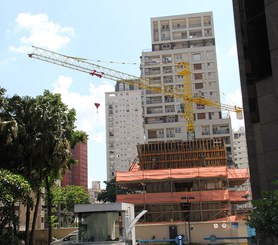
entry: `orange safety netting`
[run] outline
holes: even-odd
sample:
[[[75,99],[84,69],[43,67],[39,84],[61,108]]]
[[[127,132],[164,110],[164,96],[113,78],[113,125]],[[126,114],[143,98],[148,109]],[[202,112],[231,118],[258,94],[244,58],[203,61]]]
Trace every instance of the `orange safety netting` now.
[[[248,191],[240,191],[218,190],[208,190],[206,191],[179,192],[154,193],[144,193],[144,192],[137,194],[117,195],[117,202],[125,202],[135,204],[142,204],[147,203],[151,204],[172,203],[183,203],[188,201],[181,198],[184,197],[191,196],[190,202],[211,202],[220,201],[243,202],[247,202],[247,200],[244,196],[248,195]]]
[[[144,181],[174,179],[187,179],[204,178],[208,178],[212,177],[213,178],[226,177],[229,179],[248,179],[249,177],[248,169],[228,169],[224,166],[218,166],[216,167],[211,167],[189,168],[163,169],[153,170],[145,170],[141,171],[137,169],[132,171],[120,171],[116,172],[116,182],[121,183],[129,183],[133,182]]]

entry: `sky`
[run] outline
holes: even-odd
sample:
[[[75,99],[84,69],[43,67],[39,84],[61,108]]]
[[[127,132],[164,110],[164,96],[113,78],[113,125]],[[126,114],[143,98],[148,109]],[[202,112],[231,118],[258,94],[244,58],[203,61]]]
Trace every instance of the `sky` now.
[[[77,113],[76,129],[87,131],[89,136],[88,149],[88,186],[91,187],[91,180],[98,180],[102,182],[106,180],[105,103],[105,93],[114,91],[115,82],[90,76],[84,73],[29,58],[27,54],[32,52],[32,45],[68,55],[89,59],[90,62],[133,75],[140,76],[139,62],[142,51],[151,49],[151,37],[150,18],[157,17],[186,14],[213,11],[219,80],[223,103],[240,106],[242,105],[232,5],[232,0],[132,0],[103,0],[99,1],[85,0],[78,1],[74,0],[9,0],[4,3],[0,9],[0,86],[7,90],[6,95],[35,96],[42,94],[46,89],[56,93],[61,93],[63,102],[71,108],[75,108]],[[232,128],[237,129],[243,125],[243,120],[236,120],[232,113]],[[94,103],[100,103],[100,107],[96,110]]]

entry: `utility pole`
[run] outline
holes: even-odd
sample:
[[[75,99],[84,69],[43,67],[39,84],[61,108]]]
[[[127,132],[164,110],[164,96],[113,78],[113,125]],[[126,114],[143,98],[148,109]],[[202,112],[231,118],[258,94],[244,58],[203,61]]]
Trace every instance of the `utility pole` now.
[[[187,212],[188,216],[188,244],[190,245],[191,243],[191,232],[190,217],[190,205]],[[192,203],[188,201],[191,200],[195,199],[195,197],[191,196],[185,196],[180,198],[183,200],[186,200],[186,205],[189,206],[187,205]],[[185,233],[187,233],[186,230],[187,232],[186,223],[186,214],[185,217]],[[186,234],[185,235],[186,237]]]

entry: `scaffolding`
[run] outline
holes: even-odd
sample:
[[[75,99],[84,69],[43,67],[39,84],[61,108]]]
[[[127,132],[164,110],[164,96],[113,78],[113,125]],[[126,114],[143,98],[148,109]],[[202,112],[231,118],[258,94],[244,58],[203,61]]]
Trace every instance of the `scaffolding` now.
[[[139,161],[131,167],[129,171],[122,171],[116,172],[116,180],[117,184],[124,188],[128,188],[132,193],[127,195],[117,195],[117,201],[122,202],[126,202],[135,204],[135,210],[146,209],[148,210],[145,221],[155,222],[181,220],[203,221],[227,218],[236,214],[236,206],[247,202],[246,197],[247,191],[240,191],[233,187],[242,185],[249,177],[247,169],[233,169],[228,167],[227,160],[227,156],[225,144],[222,139],[198,139],[189,141],[165,142],[146,144],[141,144],[137,146],[138,156]]]

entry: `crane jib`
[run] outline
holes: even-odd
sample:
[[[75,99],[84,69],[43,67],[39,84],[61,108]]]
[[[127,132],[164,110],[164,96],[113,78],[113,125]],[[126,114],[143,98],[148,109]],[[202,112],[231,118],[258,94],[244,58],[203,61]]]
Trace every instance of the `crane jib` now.
[[[125,73],[92,63],[87,61],[87,59],[70,56],[51,51],[41,48],[33,46],[34,49],[32,53],[28,54],[28,57],[37,59],[54,64],[72,69],[86,73],[99,78],[105,78],[119,82],[130,84],[142,89],[149,90],[153,92],[172,96],[183,101],[184,105],[184,117],[186,118],[187,126],[187,131],[194,132],[194,112],[192,103],[200,104],[200,105],[213,107],[222,110],[236,112],[238,119],[242,119],[242,107],[227,105],[213,101],[204,97],[195,97],[192,93],[192,87],[190,65],[188,62],[178,62],[178,72],[183,78],[182,88],[177,88],[172,85],[167,85],[160,82],[154,82],[151,78],[139,77]]]

